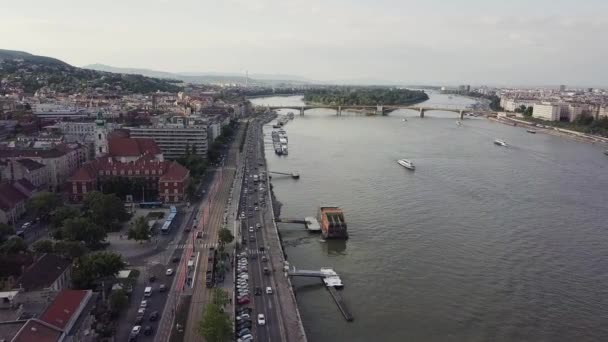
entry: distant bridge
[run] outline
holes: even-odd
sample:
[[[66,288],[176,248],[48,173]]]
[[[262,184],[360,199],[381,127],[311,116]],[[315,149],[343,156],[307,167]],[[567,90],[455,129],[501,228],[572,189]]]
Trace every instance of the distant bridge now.
[[[423,105],[356,105],[316,105],[294,106],[285,105],[287,106],[267,106],[267,110],[292,109],[299,112],[302,117],[306,111],[312,109],[330,109],[335,110],[337,116],[341,116],[343,110],[364,110],[377,115],[386,115],[393,111],[400,109],[406,109],[418,111],[421,118],[423,118],[426,111],[446,111],[458,113],[461,119],[463,119],[465,114],[483,111],[478,109],[453,105],[421,106]]]

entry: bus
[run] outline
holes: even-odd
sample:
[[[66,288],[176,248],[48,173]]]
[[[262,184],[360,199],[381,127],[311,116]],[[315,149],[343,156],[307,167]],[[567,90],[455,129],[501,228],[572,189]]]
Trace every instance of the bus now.
[[[139,207],[143,209],[147,209],[158,208],[162,207],[162,202],[158,202],[142,202],[138,204]]]
[[[172,223],[175,218],[176,214],[175,212],[171,212],[169,215],[161,228],[161,234],[165,235],[169,233],[172,227]]]

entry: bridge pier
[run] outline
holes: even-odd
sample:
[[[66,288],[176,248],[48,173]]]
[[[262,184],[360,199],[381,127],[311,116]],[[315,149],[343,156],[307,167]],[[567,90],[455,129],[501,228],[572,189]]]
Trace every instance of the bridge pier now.
[[[425,112],[424,108],[420,108],[419,111],[420,118],[424,118],[424,110]]]
[[[342,114],[342,108],[343,107],[339,106],[337,108],[337,116],[341,116]]]
[[[383,115],[384,113],[383,107],[382,105],[378,105],[376,106],[376,110],[375,114],[378,115]]]
[[[300,112],[300,116],[304,116],[304,107],[301,107]]]
[[[464,118],[464,111],[462,110],[461,109],[459,113],[460,115],[460,120],[463,120]]]

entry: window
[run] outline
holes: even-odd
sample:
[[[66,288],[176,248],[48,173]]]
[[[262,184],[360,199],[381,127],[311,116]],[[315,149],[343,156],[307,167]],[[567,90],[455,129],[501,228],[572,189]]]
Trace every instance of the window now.
[[[153,176],[154,175],[156,174],[156,170],[154,169],[151,171]]]
[[[135,173],[137,175],[141,174],[140,173],[140,170],[136,170]]]
[[[128,171],[128,175],[132,175],[132,171],[130,168]]]
[[[174,193],[177,194],[178,194],[178,189],[174,189]]]
[[[179,184],[176,182],[174,182],[174,186],[177,186]]]
[[[149,170],[147,168],[145,171],[145,175],[148,175],[149,174]]]
[[[121,169],[120,171],[120,175],[124,175],[124,169]]]
[[[165,188],[165,194],[168,194],[169,193],[169,189],[167,188]]]

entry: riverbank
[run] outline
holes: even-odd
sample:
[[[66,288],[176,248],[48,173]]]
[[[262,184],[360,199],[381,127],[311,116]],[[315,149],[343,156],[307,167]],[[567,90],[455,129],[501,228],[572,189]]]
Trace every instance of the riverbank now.
[[[543,128],[539,128],[533,123],[523,120],[512,118],[498,118],[488,117],[489,120],[512,126],[520,126],[529,129],[533,129],[539,133],[543,133],[561,137],[567,138],[581,142],[604,145],[608,144],[608,138],[583,133],[550,126],[546,126]]]

